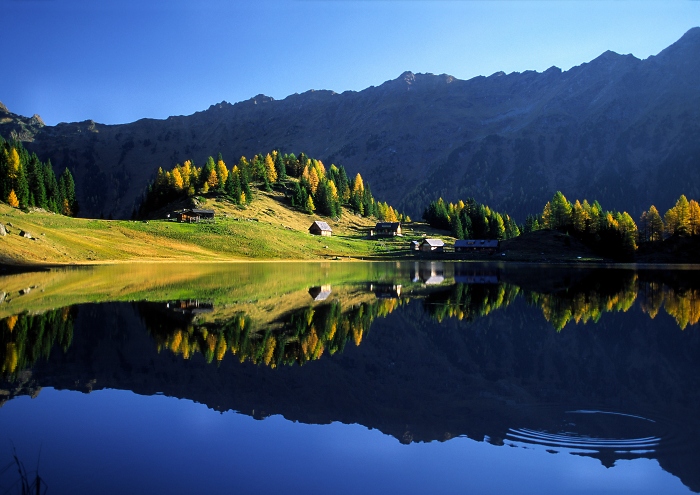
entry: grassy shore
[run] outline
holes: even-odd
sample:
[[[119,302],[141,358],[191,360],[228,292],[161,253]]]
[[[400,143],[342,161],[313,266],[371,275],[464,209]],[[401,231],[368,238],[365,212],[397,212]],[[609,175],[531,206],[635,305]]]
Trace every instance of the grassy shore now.
[[[216,221],[188,224],[162,220],[135,221],[70,218],[41,211],[24,212],[0,203],[0,222],[8,228],[8,235],[0,237],[0,263],[14,265],[97,264],[142,261],[146,262],[163,261],[311,260],[348,259],[387,259],[407,254],[410,240],[430,233],[430,229],[418,227],[414,232],[409,225],[406,237],[368,241],[365,236],[375,221],[346,212],[338,221],[303,213],[289,208],[280,193],[259,192],[254,202],[244,209],[225,201],[212,198],[200,206],[216,210]],[[311,236],[307,229],[315,219],[327,221],[333,229],[333,237]],[[20,236],[21,231],[31,233],[32,239]]]

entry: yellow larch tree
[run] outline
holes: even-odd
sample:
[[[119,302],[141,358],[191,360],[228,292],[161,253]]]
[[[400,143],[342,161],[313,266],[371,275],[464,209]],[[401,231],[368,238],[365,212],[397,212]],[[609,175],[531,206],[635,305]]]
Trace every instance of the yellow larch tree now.
[[[700,204],[694,200],[689,201],[689,213],[690,235],[700,235]]]
[[[181,174],[179,168],[175,168],[172,172],[171,177],[170,176],[172,187],[177,191],[182,191],[184,187],[184,182]]]
[[[183,164],[181,170],[181,174],[183,181],[183,189],[189,189],[191,185],[192,171],[192,164],[190,160],[186,160]]]
[[[12,207],[14,208],[18,208],[19,206],[19,202],[15,192],[13,188],[9,194],[7,200],[8,204]]]
[[[277,172],[274,165],[274,161],[271,155],[267,153],[264,159],[265,171],[267,178],[268,182],[272,184],[276,182],[278,177]]]
[[[353,194],[357,193],[361,193],[364,191],[364,187],[363,180],[360,174],[361,173],[357,173],[353,183],[353,188],[352,192]]]
[[[309,175],[309,183],[313,194],[315,195],[319,184],[320,180],[315,168],[312,168],[308,175]]]
[[[8,177],[12,180],[17,179],[21,166],[20,158],[18,153],[16,149],[12,147],[8,155]]]
[[[219,179],[219,184],[223,187],[227,180],[229,172],[226,165],[223,160],[218,160],[216,167],[216,171]]]
[[[208,185],[207,192],[209,189],[213,189],[216,188],[219,183],[219,179],[217,173],[215,169],[212,169],[206,182],[205,185]]]

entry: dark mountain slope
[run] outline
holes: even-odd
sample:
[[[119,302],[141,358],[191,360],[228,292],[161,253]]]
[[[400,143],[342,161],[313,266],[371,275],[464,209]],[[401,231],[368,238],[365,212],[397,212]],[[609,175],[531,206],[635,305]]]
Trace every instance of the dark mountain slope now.
[[[191,157],[200,165],[210,155],[221,151],[228,162],[277,147],[285,152],[305,152],[359,173],[372,184],[375,195],[415,214],[439,194],[450,200],[470,196],[522,219],[527,212],[539,211],[556,189],[571,197],[599,199],[605,207],[629,210],[635,217],[652,203],[665,210],[681,194],[700,198],[700,28],[694,28],[658,55],[644,60],[608,51],[592,61],[565,72],[553,67],[544,72],[504,73],[462,81],[447,75],[405,73],[395,80],[357,92],[311,91],[277,101],[262,95],[234,105],[223,102],[195,115],[109,126],[86,122],[44,127],[38,118],[28,119],[0,110],[0,135],[15,133],[43,159],[50,158],[57,167],[70,166],[74,171],[85,215],[128,215],[146,183],[159,166],[170,166]]]

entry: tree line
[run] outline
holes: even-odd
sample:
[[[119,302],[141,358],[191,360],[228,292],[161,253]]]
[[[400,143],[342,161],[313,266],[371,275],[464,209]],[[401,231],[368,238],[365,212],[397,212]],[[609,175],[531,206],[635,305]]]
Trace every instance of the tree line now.
[[[605,211],[597,200],[590,203],[586,199],[572,203],[558,190],[550,201],[546,203],[541,214],[528,216],[524,226],[524,232],[530,232],[542,229],[551,229],[567,233],[580,240],[602,255],[614,257],[630,257],[637,247],[637,226],[632,218],[627,212],[611,211]]]
[[[275,150],[266,154],[256,154],[250,160],[243,156],[230,170],[219,153],[217,160],[210,156],[203,167],[197,167],[190,159],[168,171],[159,168],[154,181],[149,186],[135,216],[143,216],[181,198],[198,195],[214,194],[225,197],[238,206],[250,205],[254,197],[253,188],[270,191],[276,188],[283,191],[293,207],[310,214],[315,212],[328,217],[340,217],[344,208],[367,217],[373,216],[381,220],[391,221],[410,220],[407,216],[401,214],[388,204],[375,200],[369,187],[359,173],[350,180],[344,167],[333,165],[327,170],[321,160],[311,158],[304,154],[284,154]]]
[[[507,214],[498,212],[470,198],[465,201],[460,200],[456,203],[446,203],[441,198],[430,203],[423,213],[423,218],[431,227],[451,231],[452,235],[458,239],[507,239],[520,236],[520,229],[515,221]]]
[[[75,217],[80,209],[76,198],[74,178],[67,167],[58,179],[53,170],[50,160],[45,163],[41,162],[35,153],[29,153],[19,141],[7,141],[0,136],[0,198],[12,207],[25,209],[31,207],[38,207],[52,212]]]
[[[666,211],[662,220],[658,211],[654,205],[650,206],[649,210],[643,212],[640,218],[639,233],[639,238],[640,242],[656,242],[672,236],[695,236],[700,235],[700,205],[697,201],[693,200],[688,201],[685,195],[681,195],[673,207]]]

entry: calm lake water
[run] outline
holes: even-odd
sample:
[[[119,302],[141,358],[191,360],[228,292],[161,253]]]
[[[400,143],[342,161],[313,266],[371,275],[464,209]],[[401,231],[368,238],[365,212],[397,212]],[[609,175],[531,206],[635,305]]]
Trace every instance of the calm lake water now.
[[[272,263],[197,265],[164,264],[61,270],[0,277],[0,470],[0,493],[20,493],[14,452],[33,481],[37,469],[47,493],[306,493],[684,493],[700,491],[700,270],[573,269],[569,267],[428,263]]]

